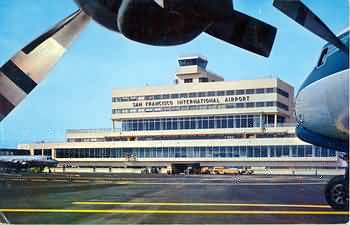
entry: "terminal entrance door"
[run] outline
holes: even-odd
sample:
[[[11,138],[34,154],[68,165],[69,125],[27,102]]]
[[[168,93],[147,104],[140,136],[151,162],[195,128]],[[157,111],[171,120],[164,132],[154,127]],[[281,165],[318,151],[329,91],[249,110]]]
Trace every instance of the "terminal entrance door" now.
[[[180,163],[178,164],[172,164],[172,173],[175,174],[186,173],[186,169],[187,171],[190,167],[191,168],[189,172],[193,171],[197,169],[200,169],[200,164],[198,163]]]

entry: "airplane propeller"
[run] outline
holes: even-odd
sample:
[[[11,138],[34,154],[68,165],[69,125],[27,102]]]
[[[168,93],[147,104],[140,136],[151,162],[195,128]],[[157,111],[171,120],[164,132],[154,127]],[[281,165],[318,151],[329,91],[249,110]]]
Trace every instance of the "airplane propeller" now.
[[[347,54],[349,54],[349,48],[344,44],[341,41],[328,27],[325,23],[323,23],[321,19],[317,16],[304,4],[299,0],[274,0],[273,5],[275,7],[292,19],[305,28],[325,40],[331,43],[338,48]]]
[[[31,42],[18,52],[7,62],[0,68],[0,121],[16,107],[47,75],[48,73],[60,59],[63,55],[74,39],[91,19],[80,9],[75,12],[58,23],[50,29]]]
[[[75,38],[82,30],[90,20],[94,20],[104,27],[114,32],[119,33],[132,40],[147,44],[159,46],[168,46],[181,44],[192,40],[203,32],[231,44],[263,56],[268,57],[273,45],[277,29],[266,23],[235,10],[234,9],[232,0],[221,0],[219,4],[210,0],[191,1],[165,0],[144,1],[134,0],[74,0],[80,9],[62,20],[52,28],[41,35],[18,52],[0,68],[0,122],[46,77],[48,73],[61,58]]]

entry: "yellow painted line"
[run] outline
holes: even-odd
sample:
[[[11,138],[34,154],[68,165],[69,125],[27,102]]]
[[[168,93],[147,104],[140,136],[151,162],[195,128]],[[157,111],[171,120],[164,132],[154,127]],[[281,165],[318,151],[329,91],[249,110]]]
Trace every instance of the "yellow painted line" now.
[[[67,180],[54,179],[54,180],[51,181],[58,182],[70,182]]]
[[[134,184],[137,182],[129,181],[115,181],[112,183],[117,184]]]
[[[87,183],[91,181],[87,180],[75,180],[72,182],[79,183]]]
[[[286,207],[307,208],[330,208],[330,206],[326,205],[303,204],[265,204],[243,203],[196,203],[164,202],[109,202],[89,201],[82,201],[78,202],[72,202],[72,204],[79,205],[128,205],[149,206],[223,206],[244,207]]]
[[[45,182],[49,180],[46,179],[31,179],[32,182]]]
[[[265,215],[269,214],[292,215],[349,215],[349,212],[343,211],[268,211],[264,210],[260,211],[253,211],[231,210],[155,210],[123,209],[105,209],[101,210],[95,209],[0,209],[0,212],[7,213],[90,213],[113,214],[173,214],[226,214],[230,215],[237,214],[258,214]]]
[[[232,182],[218,183],[212,182],[208,183],[196,182],[132,182],[118,183],[120,184],[124,184],[145,185],[188,185],[192,186],[196,185],[205,186],[271,186],[300,185],[322,185],[327,184],[326,182],[296,183],[250,183],[237,181],[233,180]]]

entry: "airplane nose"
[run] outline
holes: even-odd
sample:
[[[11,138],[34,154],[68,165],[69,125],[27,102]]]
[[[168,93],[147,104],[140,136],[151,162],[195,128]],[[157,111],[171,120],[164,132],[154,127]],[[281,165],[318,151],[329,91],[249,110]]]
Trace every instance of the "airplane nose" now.
[[[348,115],[349,111],[348,102],[349,100],[348,95],[343,94],[349,92],[348,85],[349,79],[348,70],[347,70],[326,77],[318,80],[307,86],[300,89],[296,98],[295,111],[296,117],[298,124],[311,131],[322,135],[336,139],[344,140],[348,138],[348,133],[344,132],[339,129],[339,124],[344,120],[344,115]]]

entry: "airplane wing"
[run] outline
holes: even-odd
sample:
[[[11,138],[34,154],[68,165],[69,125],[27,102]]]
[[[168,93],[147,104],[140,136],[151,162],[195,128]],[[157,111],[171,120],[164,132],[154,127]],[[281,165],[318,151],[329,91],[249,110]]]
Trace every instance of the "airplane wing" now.
[[[0,156],[0,167],[5,168],[22,168],[37,167],[41,167],[46,166],[53,167],[57,165],[59,163],[56,160],[42,156]]]
[[[90,19],[83,11],[77,10],[76,12],[62,20],[52,28],[27,45],[0,68],[0,121],[6,117],[46,76],[49,72],[59,60],[72,42],[75,37],[80,33]]]
[[[271,51],[274,41],[277,30],[276,28],[268,24],[249,16],[242,13],[234,10],[232,15],[223,20],[214,22],[204,31],[212,36],[247,50],[263,56],[268,57]]]
[[[30,162],[21,158],[17,158],[17,159],[13,157],[6,156],[2,156],[1,158],[0,156],[0,167],[11,168],[22,168],[28,166]]]

